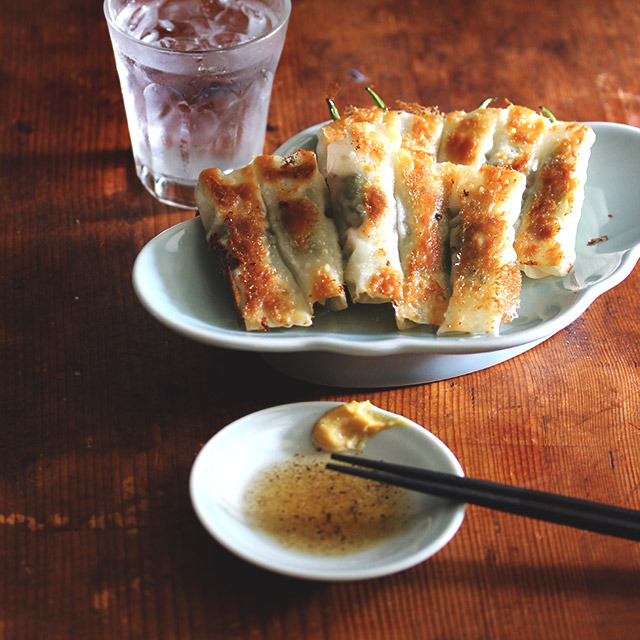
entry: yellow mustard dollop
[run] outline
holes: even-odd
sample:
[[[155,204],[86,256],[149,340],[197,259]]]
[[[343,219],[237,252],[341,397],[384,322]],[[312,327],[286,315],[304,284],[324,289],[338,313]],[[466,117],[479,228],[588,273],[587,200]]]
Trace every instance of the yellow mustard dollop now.
[[[338,452],[352,450],[361,450],[368,438],[374,436],[383,430],[392,427],[405,425],[406,421],[402,417],[389,414],[375,406],[368,401],[351,401],[351,402],[340,405],[326,412],[315,424],[312,433],[312,440],[315,446],[323,450],[331,452]]]

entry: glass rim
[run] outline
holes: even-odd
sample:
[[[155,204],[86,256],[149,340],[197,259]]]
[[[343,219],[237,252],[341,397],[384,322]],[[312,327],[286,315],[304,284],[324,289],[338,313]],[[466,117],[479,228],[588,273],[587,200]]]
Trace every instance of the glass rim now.
[[[172,49],[164,48],[153,43],[145,42],[135,37],[130,33],[122,28],[116,23],[115,18],[111,13],[109,5],[111,0],[104,0],[103,5],[103,9],[105,17],[109,26],[132,42],[144,47],[148,47],[154,51],[168,54],[177,55],[211,54],[229,52],[243,48],[266,39],[273,35],[285,25],[291,13],[291,0],[281,0],[284,6],[282,14],[277,22],[267,31],[247,41],[232,46],[202,49],[186,50]]]

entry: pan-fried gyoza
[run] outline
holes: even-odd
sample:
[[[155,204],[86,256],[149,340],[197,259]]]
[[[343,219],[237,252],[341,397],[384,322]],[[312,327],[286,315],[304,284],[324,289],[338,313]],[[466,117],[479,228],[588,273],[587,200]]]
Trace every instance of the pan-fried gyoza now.
[[[586,125],[577,123],[555,122],[548,128],[537,152],[537,168],[531,175],[531,183],[525,195],[515,243],[515,247],[522,270],[528,277],[565,276],[571,269],[576,257],[575,245],[578,224],[581,216],[590,150],[595,138],[593,130]]]
[[[327,303],[333,310],[346,307],[341,256],[335,227],[326,214],[328,195],[324,180],[318,172],[314,153],[300,151],[285,159],[275,156],[259,156],[249,165],[225,175],[218,168],[202,171],[195,195],[208,244],[217,251],[222,267],[228,278],[239,318],[247,330],[264,330],[277,327],[308,326],[312,322],[314,302]]]
[[[401,149],[396,154],[395,170],[396,176],[396,202],[398,217],[399,250],[403,275],[401,297],[395,301],[396,322],[399,328],[408,328],[416,324],[442,325],[450,293],[449,227],[448,204],[454,180],[450,164],[437,164],[428,153],[417,150]]]
[[[451,283],[452,289],[444,319],[438,330],[438,334],[453,333],[471,333],[498,334],[501,322],[513,320],[517,315],[521,285],[521,279],[516,252],[513,247],[514,237],[514,226],[520,211],[520,205],[526,181],[523,175],[512,170],[485,165],[478,168],[456,165],[454,169],[455,179],[449,204],[451,218],[449,239],[451,250]]]
[[[217,248],[230,281],[239,315],[248,330],[310,325],[317,302],[333,310],[347,307],[343,281],[351,303],[391,303],[399,330],[422,324],[435,326],[438,335],[457,333],[498,334],[501,324],[517,317],[522,271],[527,277],[563,276],[571,269],[575,256],[575,238],[582,205],[588,159],[595,136],[589,126],[556,121],[516,104],[503,109],[482,106],[471,112],[440,113],[437,109],[399,103],[397,109],[348,107],[343,116],[319,129],[316,152],[300,151],[287,158],[260,155],[249,166],[225,175],[214,169],[203,172],[195,195],[210,246]]]
[[[315,155],[310,151],[301,150],[287,158],[276,156],[259,156],[254,159],[253,164],[271,228],[275,236],[278,250],[293,273],[299,286],[311,305],[318,303],[336,311],[347,307],[347,303],[343,283],[342,261],[334,223],[327,215],[329,204],[329,194],[323,177],[318,170]]]
[[[326,167],[328,185],[335,219],[345,260],[345,278],[352,301],[370,303],[394,302],[401,284],[401,272],[398,248],[397,225],[397,214],[394,199],[394,175],[393,162],[394,152],[399,146],[399,133],[386,125],[359,120],[350,123],[344,135],[327,146]]]
[[[511,105],[505,109],[480,108],[468,113],[457,111],[446,114],[437,160],[478,167],[487,164],[516,170],[527,177],[527,187],[522,200],[521,214],[516,224],[516,237],[515,246],[520,266],[527,276],[537,278],[549,275],[564,276],[569,272],[574,262],[576,233],[583,203],[587,166],[595,135],[588,125],[572,122],[556,122],[523,106]]]

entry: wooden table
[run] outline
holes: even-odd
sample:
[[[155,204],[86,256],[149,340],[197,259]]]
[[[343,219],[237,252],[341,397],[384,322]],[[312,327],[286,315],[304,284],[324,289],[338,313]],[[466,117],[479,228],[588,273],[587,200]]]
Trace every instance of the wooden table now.
[[[569,638],[636,637],[640,623],[640,547],[635,543],[469,507],[460,533],[435,557],[403,573],[369,581],[331,584],[293,580],[258,569],[232,556],[207,535],[192,511],[187,486],[190,467],[201,446],[224,425],[255,410],[293,401],[366,399],[427,426],[453,449],[470,475],[640,508],[640,269],[594,303],[583,316],[535,349],[486,371],[423,386],[372,391],[320,387],[290,379],[268,367],[257,354],[208,348],[170,332],[143,310],[131,287],[131,268],[138,251],[157,233],[193,215],[154,202],[135,177],[121,96],[100,3],[68,0],[4,2],[0,33],[1,58],[0,325],[0,638],[201,638],[276,639]],[[606,120],[640,126],[640,5],[622,1],[447,2],[372,0],[295,0],[288,36],[274,88],[266,150],[272,151],[295,132],[327,117],[324,96],[330,82],[341,83],[340,104],[365,102],[363,75],[382,95],[449,109],[474,107],[490,95],[536,108],[543,103],[561,119]]]

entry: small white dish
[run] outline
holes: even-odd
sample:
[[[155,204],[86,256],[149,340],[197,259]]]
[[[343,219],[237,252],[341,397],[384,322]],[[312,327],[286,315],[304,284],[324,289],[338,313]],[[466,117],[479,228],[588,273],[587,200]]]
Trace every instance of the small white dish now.
[[[194,510],[205,528],[220,544],[244,560],[275,572],[300,578],[328,581],[345,581],[378,577],[401,571],[420,563],[444,547],[456,533],[464,520],[465,505],[421,494],[415,493],[415,516],[409,527],[396,535],[368,549],[347,555],[315,555],[286,548],[248,521],[243,509],[243,496],[256,472],[277,462],[292,458],[294,454],[313,454],[328,459],[328,454],[316,452],[311,442],[312,427],[319,417],[340,402],[306,402],[273,407],[246,416],[225,427],[209,440],[196,457],[190,476],[190,494]],[[367,441],[363,453],[368,457],[428,468],[463,476],[462,467],[454,455],[441,440],[416,423],[407,420],[407,426],[388,429]]]
[[[637,167],[640,162],[640,129],[612,123],[591,123],[597,136],[590,159],[583,211],[577,238],[577,258],[573,269],[565,278],[524,279],[518,318],[502,327],[500,336],[436,336],[433,328],[424,326],[404,331],[397,330],[390,305],[354,305],[344,311],[318,315],[312,327],[277,330],[262,333],[248,332],[238,326],[227,287],[206,244],[201,222],[197,218],[178,224],[155,237],[141,250],[133,269],[133,286],[144,307],[162,323],[182,335],[204,343],[225,348],[259,352],[274,367],[298,379],[333,386],[369,388],[418,384],[454,377],[489,367],[525,352],[569,325],[599,296],[626,279],[640,257],[640,182],[637,178]],[[318,124],[294,136],[277,151],[284,155],[301,147],[314,148]]]

